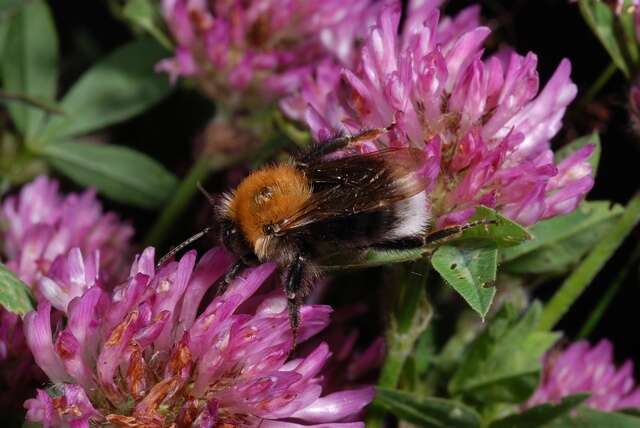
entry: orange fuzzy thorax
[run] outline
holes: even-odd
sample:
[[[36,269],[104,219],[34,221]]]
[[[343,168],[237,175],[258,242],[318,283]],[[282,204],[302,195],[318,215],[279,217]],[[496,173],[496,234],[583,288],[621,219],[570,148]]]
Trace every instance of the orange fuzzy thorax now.
[[[258,240],[265,236],[264,226],[276,224],[296,213],[311,196],[311,190],[303,173],[290,164],[279,164],[261,169],[251,174],[241,182],[231,199],[229,206],[231,216],[236,222],[251,245],[255,245]]]

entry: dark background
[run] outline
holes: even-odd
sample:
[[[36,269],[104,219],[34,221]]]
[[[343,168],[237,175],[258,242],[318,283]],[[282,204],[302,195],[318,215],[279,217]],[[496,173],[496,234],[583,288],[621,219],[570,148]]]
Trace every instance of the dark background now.
[[[538,55],[538,67],[543,85],[563,58],[569,58],[573,66],[572,78],[579,88],[578,99],[585,93],[610,62],[609,57],[584,23],[576,5],[564,0],[488,0],[477,2],[452,0],[446,10],[449,14],[469,4],[481,3],[484,21],[495,30],[488,44],[488,51],[497,48],[499,43],[508,43],[521,53],[532,51]],[[640,186],[640,137],[634,134],[629,124],[627,109],[628,82],[618,72],[593,101],[579,109],[575,101],[565,117],[565,127],[553,142],[558,147],[575,137],[598,129],[601,134],[603,152],[595,187],[589,199],[605,199],[624,204]],[[180,87],[165,101],[137,118],[110,130],[109,138],[112,143],[131,145],[152,155],[181,176],[192,162],[194,140],[214,111],[210,102],[188,88]],[[63,91],[83,71],[98,58],[131,38],[130,29],[112,15],[107,2],[83,2],[51,1],[61,43]],[[640,362],[640,336],[634,328],[640,324],[640,291],[639,268],[635,266],[590,339],[609,338],[614,342],[618,361],[633,357],[637,367]],[[560,328],[570,337],[576,334],[638,242],[640,232],[636,230],[561,323]],[[199,197],[190,207],[189,218],[176,227],[169,241],[178,242],[206,221],[206,206]],[[127,218],[132,218],[137,232],[137,238],[141,239],[150,223],[149,213],[107,203]],[[548,298],[560,281],[553,280],[535,291],[537,297]],[[220,190],[225,176],[219,175],[206,183],[213,191]]]

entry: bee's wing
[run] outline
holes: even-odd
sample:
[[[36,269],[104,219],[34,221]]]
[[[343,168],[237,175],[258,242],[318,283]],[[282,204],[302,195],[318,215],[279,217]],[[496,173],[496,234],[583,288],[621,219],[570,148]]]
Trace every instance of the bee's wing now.
[[[312,187],[313,193],[310,199],[295,213],[279,223],[279,233],[284,233],[318,222],[365,212],[376,211],[417,194],[424,190],[426,185],[425,181],[416,177],[416,172],[424,163],[424,152],[414,148],[389,148],[371,153],[351,156],[333,160],[324,160],[304,165],[303,170]]]

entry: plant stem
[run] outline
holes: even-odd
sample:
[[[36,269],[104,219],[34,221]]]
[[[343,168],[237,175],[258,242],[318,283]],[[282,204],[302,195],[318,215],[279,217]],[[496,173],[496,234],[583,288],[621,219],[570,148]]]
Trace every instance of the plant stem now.
[[[238,121],[234,113],[226,109],[222,106],[218,106],[215,117],[207,126],[212,128],[205,131],[206,146],[181,182],[174,196],[168,203],[147,234],[144,240],[145,246],[161,246],[166,240],[169,230],[186,210],[197,191],[197,183],[205,181],[210,174],[226,168],[252,156],[251,150],[246,145],[245,139],[249,138],[256,143],[261,140],[254,135],[272,135],[268,132],[258,134],[252,131],[252,127],[270,116],[258,116],[258,121],[253,117],[243,121]],[[233,147],[236,142],[238,146],[237,153],[233,154],[225,153],[225,147]],[[269,144],[260,145],[259,154]]]
[[[233,147],[234,143],[239,146],[236,152],[230,154],[216,148],[216,144],[211,144],[213,150],[206,150],[192,166],[186,177],[182,181],[175,195],[160,215],[148,233],[145,239],[145,245],[159,246],[165,241],[168,231],[176,221],[185,211],[197,190],[197,182],[204,182],[211,173],[219,171],[245,160],[257,167],[263,163],[281,149],[285,141],[281,134],[273,131],[271,121],[271,110],[242,118],[227,110],[219,108],[215,117],[209,126],[216,126],[216,141],[223,147]]]
[[[164,209],[148,233],[144,240],[145,246],[153,246],[157,247],[163,244],[166,238],[169,230],[175,222],[185,211],[197,190],[197,183],[204,181],[212,171],[211,160],[206,156],[202,156],[193,164],[187,175],[181,182],[175,194]]]
[[[32,97],[24,94],[13,93],[2,91],[0,91],[0,101],[19,102],[27,105],[31,107],[39,109],[51,114],[65,115],[65,113],[63,110],[52,102],[50,102]]]
[[[235,159],[221,158],[216,161],[212,161],[208,156],[201,156],[191,167],[188,174],[181,182],[172,199],[160,215],[147,234],[144,240],[144,245],[157,247],[163,244],[167,237],[167,233],[176,221],[185,211],[197,191],[197,183],[204,182],[211,173],[225,168],[235,162]]]
[[[398,284],[392,284],[397,290],[396,307],[392,312],[386,334],[387,352],[378,381],[378,387],[395,388],[399,382],[406,360],[410,356],[416,342],[429,325],[432,313],[426,294],[426,283],[429,270],[429,264],[422,260],[411,264],[405,279]],[[385,411],[374,403],[367,417],[367,428],[380,428],[384,421]]]
[[[598,302],[597,306],[592,312],[578,334],[578,338],[587,338],[600,321],[609,305],[616,295],[630,272],[635,265],[640,259],[640,245],[638,245],[622,269],[620,270],[602,298]]]
[[[539,331],[551,331],[557,323],[584,291],[594,278],[640,220],[640,193],[634,196],[628,204],[622,217],[612,228],[608,237],[595,246],[589,254],[563,283],[545,307],[538,327]]]
[[[589,87],[587,91],[579,100],[576,105],[581,109],[592,101],[614,75],[618,69],[618,68],[614,62],[611,62],[601,73],[593,84]]]

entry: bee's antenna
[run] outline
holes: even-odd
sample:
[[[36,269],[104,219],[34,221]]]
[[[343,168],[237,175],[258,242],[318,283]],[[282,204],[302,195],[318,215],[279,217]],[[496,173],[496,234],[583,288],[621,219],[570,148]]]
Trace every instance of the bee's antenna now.
[[[169,259],[185,247],[204,236],[212,230],[212,227],[208,226],[202,230],[187,239],[172,249],[161,258],[156,265],[156,268],[160,268]]]
[[[211,206],[215,207],[216,205],[216,201],[214,197],[203,187],[200,181],[199,180],[196,184],[196,185],[198,189],[205,197]]]

